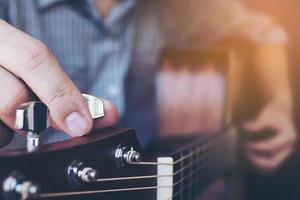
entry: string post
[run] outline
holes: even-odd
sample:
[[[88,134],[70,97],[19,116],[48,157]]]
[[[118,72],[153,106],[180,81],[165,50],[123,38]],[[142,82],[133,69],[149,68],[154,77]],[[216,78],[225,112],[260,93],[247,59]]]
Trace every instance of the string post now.
[[[83,185],[84,183],[95,182],[96,182],[98,178],[98,174],[97,170],[93,169],[94,168],[89,167],[82,162],[77,160],[74,160],[69,166],[67,171],[67,175],[69,184],[71,187],[76,189]]]
[[[25,200],[36,196],[40,193],[40,187],[36,184],[31,181],[27,180],[21,173],[17,172],[13,172],[11,175],[6,178],[3,182],[2,188],[3,192],[3,197],[8,200],[15,199]]]
[[[115,161],[116,165],[118,168],[122,168],[128,165],[129,164],[137,164],[141,162],[142,158],[141,154],[139,152],[135,151],[133,147],[129,147],[123,144],[120,144],[115,151]]]
[[[78,176],[82,181],[87,182],[95,182],[97,179],[97,171],[95,169],[88,167],[83,168],[82,170],[78,171]]]

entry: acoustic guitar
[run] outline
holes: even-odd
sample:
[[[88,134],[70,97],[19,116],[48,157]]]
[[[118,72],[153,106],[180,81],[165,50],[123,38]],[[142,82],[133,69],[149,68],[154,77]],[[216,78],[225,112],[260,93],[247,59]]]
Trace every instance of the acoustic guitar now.
[[[209,134],[205,137],[192,137],[161,141],[155,144],[147,151],[141,148],[133,129],[110,128],[95,132],[83,137],[72,139],[43,146],[39,146],[39,133],[47,128],[49,118],[47,106],[41,102],[29,102],[20,106],[16,112],[16,128],[27,132],[27,149],[0,151],[0,180],[2,184],[2,198],[6,200],[51,199],[154,199],[162,200],[173,199],[193,199],[214,180],[222,175],[233,165],[236,140],[236,135],[234,129],[229,127],[218,133]],[[96,119],[104,116],[103,100],[89,95],[85,95],[92,117]]]
[[[27,140],[28,144],[26,149],[0,151],[0,172],[1,194],[3,200],[52,199],[122,199],[167,200],[178,199],[182,200],[197,199],[205,189],[218,178],[230,173],[235,162],[237,142],[237,131],[230,123],[230,118],[228,114],[233,106],[228,104],[224,116],[227,120],[222,128],[215,132],[207,134],[190,134],[185,137],[165,138],[154,143],[147,149],[142,149],[138,141],[134,130],[126,128],[109,128],[97,131],[85,136],[42,146],[38,145],[38,133],[47,128],[47,108],[40,102],[33,102],[20,107],[17,112],[17,128],[28,132]],[[91,113],[94,118],[103,116],[101,109],[101,101],[86,95]],[[232,97],[228,95],[226,102],[232,102]],[[226,74],[230,75],[233,70],[226,70]],[[230,81],[227,86],[237,85]],[[226,57],[232,62],[232,56]],[[230,66],[235,64],[225,64]]]
[[[145,151],[140,147],[133,129],[117,128],[110,128],[99,131],[86,136],[39,147],[31,153],[26,150],[17,150],[1,151],[0,156],[0,179],[2,183],[2,198],[6,200],[47,199],[153,199],[161,200],[178,199],[195,199],[210,183],[230,170],[234,162],[235,155],[236,131],[231,126],[222,131],[206,137],[189,138],[170,141],[160,141],[159,148],[154,148],[150,151]]]

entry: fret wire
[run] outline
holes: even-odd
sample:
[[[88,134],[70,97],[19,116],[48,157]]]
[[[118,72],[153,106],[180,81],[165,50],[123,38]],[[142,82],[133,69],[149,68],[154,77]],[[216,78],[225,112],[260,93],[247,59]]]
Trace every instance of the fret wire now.
[[[66,192],[48,193],[42,193],[32,198],[35,198],[33,199],[42,198],[51,198],[55,197],[72,196],[81,195],[96,194],[105,193],[118,192],[131,191],[148,190],[162,188],[172,188],[173,186],[171,185],[169,186],[154,186],[142,187],[124,188],[109,189],[103,190],[98,190],[84,191]]]
[[[205,168],[206,167],[208,167],[206,165],[202,165],[202,166],[192,172],[192,173],[181,178],[172,185],[175,186],[182,182],[187,178],[193,175],[197,172]]]
[[[200,149],[197,151],[205,151],[209,149],[212,145],[208,143],[215,143],[221,140],[225,137],[226,134],[220,134],[222,135],[217,135],[217,137],[213,138],[206,143],[202,144],[201,147],[197,147]],[[179,163],[182,159],[184,160],[192,156],[193,156],[194,152],[195,154],[195,151],[192,152],[184,156],[184,158],[179,158],[179,159],[174,161],[174,165]],[[190,149],[194,148],[196,147],[193,147]],[[198,152],[196,152],[196,153],[200,153]],[[200,150],[201,149],[203,150]]]
[[[194,170],[192,173],[187,176],[184,177],[180,179],[172,185],[174,186],[174,187],[180,183],[183,183],[184,180],[189,177],[194,175],[196,173],[200,171],[201,173],[201,170],[208,166],[208,164],[204,165],[200,166],[202,167],[198,167],[198,169]],[[193,183],[198,180],[199,179],[195,179],[193,182]]]
[[[179,157],[181,158],[177,160],[173,163],[174,165],[192,156],[195,152],[192,152],[182,157]]]
[[[212,142],[216,140],[220,140],[218,139],[226,136],[229,134],[230,134],[230,132],[227,132],[223,133],[217,133],[210,136],[209,135],[205,135],[208,136],[207,140],[201,140],[200,138],[200,141],[197,141],[197,140],[193,143],[195,144],[189,145],[189,149],[191,149],[201,146],[203,148],[208,148],[208,146],[207,144],[210,140]],[[179,152],[178,154],[180,154]]]
[[[183,171],[192,165],[190,164],[187,165],[182,168],[178,170],[173,173],[174,176]],[[196,160],[196,164],[198,164],[200,161],[204,161],[210,159],[210,156],[207,156],[203,157],[199,157],[201,158]]]
[[[184,164],[183,160],[181,160],[180,165],[182,169],[184,165]],[[184,171],[181,171],[181,176],[179,177],[183,178],[184,176]],[[183,184],[185,183],[181,182],[180,187],[181,188],[185,187],[184,186]],[[181,200],[184,198],[182,193],[181,198]],[[174,191],[174,187],[175,187],[173,183],[173,189]],[[174,175],[175,177],[175,172]],[[182,154],[181,155],[182,157]]]
[[[190,175],[191,171],[193,171],[195,167],[194,158],[193,160],[194,157],[195,156],[191,157],[190,156],[190,161],[192,164],[190,168],[189,169],[189,173]],[[192,187],[189,188],[188,195],[188,199],[192,199],[193,193],[193,184]],[[191,175],[189,178],[189,183],[191,180]]]
[[[194,179],[194,180],[184,187],[185,188],[180,189],[180,191],[174,194],[173,197],[177,196],[178,195],[184,191],[184,190],[196,181],[198,181],[198,179]],[[183,179],[182,178],[173,184],[174,187],[185,180],[182,180],[185,179],[188,177],[184,177]],[[195,173],[199,171],[205,167],[205,165],[201,165],[203,166],[201,167],[196,170],[191,174],[188,176],[191,176],[195,174]],[[209,169],[208,171],[209,175],[210,178],[210,174],[213,178],[214,173],[216,170]],[[213,159],[209,159],[212,161],[213,161]],[[208,153],[212,153],[210,152],[212,151],[208,152]]]
[[[196,181],[198,181],[196,179],[186,185],[181,189],[173,195],[173,198],[180,194],[188,187]],[[203,175],[203,174],[202,173],[202,175]]]
[[[199,183],[199,177],[200,179],[199,175],[199,171],[197,171],[196,176],[196,187],[195,185],[196,189],[196,193],[195,191],[196,195],[198,193]],[[200,159],[198,158],[201,157],[201,153],[203,152],[200,152],[200,153],[196,155],[196,160]],[[198,153],[200,151],[198,148]],[[201,162],[200,160],[199,162]]]

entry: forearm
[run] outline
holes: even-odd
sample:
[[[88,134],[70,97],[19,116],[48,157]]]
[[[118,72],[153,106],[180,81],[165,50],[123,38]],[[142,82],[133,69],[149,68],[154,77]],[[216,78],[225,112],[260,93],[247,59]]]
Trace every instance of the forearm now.
[[[261,80],[263,90],[266,92],[268,98],[272,101],[279,103],[285,109],[288,111],[292,111],[292,95],[289,76],[289,67],[287,54],[285,45],[279,44],[262,44],[258,45],[254,55],[254,66],[258,76],[260,82]]]

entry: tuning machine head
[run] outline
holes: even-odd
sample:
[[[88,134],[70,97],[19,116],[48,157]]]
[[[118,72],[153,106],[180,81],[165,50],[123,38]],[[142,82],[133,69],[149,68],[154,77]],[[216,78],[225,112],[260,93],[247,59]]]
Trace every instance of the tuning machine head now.
[[[74,160],[67,168],[67,175],[69,184],[71,187],[76,189],[77,188],[81,186],[82,184],[87,183],[95,182],[96,181],[98,177],[98,173],[96,169],[93,168],[86,165],[82,162],[77,160]]]
[[[22,104],[21,105],[21,106],[17,108],[16,115],[16,123],[15,125],[16,129],[21,130],[28,132],[39,133],[43,131],[48,128],[49,124],[49,114],[47,106],[43,103],[38,101],[33,101]]]
[[[115,161],[116,165],[118,168],[122,168],[128,165],[129,164],[136,164],[140,162],[141,162],[142,158],[140,153],[134,150],[134,148],[123,144],[120,144],[115,151]]]
[[[27,150],[30,152],[36,149],[39,145],[39,134],[45,130],[49,127],[49,111],[47,107],[43,102],[39,101],[32,101],[23,104],[17,108],[16,115],[15,128],[18,130],[27,131]],[[89,95],[83,94],[88,106],[93,119],[100,118],[104,116],[104,105],[103,101],[99,98]]]
[[[3,194],[3,198],[9,200],[24,200],[29,199],[39,194],[40,193],[40,189],[38,185],[28,180],[19,172],[14,172],[4,180],[2,186]]]
[[[85,99],[88,105],[89,109],[90,112],[93,119],[97,119],[103,117],[104,115],[104,104],[103,100],[94,96],[85,94],[82,94],[82,95]]]
[[[27,137],[27,147],[28,151],[33,151],[39,144],[39,134],[45,130],[49,127],[49,112],[47,106],[43,103],[39,101],[33,101],[22,104],[17,110],[16,113],[16,121],[15,125],[16,129],[28,132]]]

